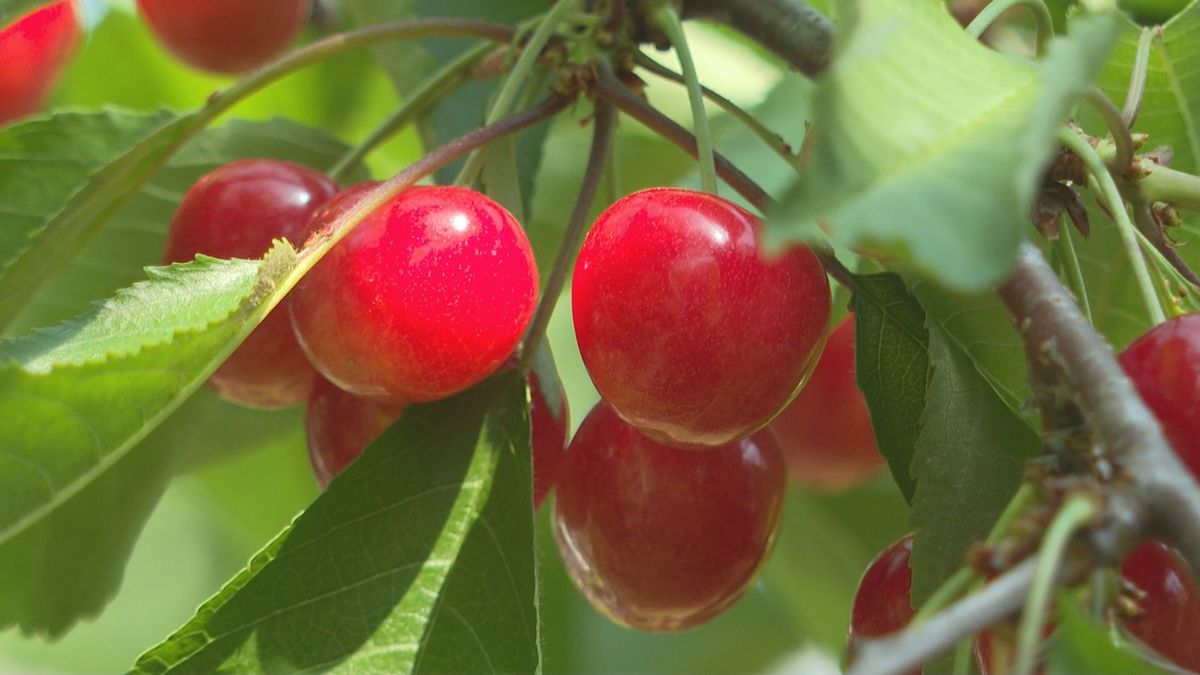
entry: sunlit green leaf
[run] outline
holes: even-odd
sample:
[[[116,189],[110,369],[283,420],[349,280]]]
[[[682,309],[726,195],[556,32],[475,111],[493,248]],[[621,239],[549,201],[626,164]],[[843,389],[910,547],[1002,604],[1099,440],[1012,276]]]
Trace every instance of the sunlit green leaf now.
[[[1168,672],[1143,658],[1128,645],[1114,643],[1111,633],[1088,619],[1074,600],[1064,594],[1058,601],[1058,626],[1053,639],[1048,661],[1050,673],[1065,674],[1088,673],[1092,675],[1123,675],[1134,673],[1149,675]]]

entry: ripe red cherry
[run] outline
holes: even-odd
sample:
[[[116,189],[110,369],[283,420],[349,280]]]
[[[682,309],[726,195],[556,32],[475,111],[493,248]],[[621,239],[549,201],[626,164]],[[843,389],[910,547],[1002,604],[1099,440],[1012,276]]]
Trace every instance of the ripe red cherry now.
[[[1168,439],[1182,462],[1191,469],[1192,473],[1200,481],[1200,314],[1191,314],[1174,318],[1153,328],[1128,346],[1119,356],[1120,363],[1132,380],[1146,404],[1159,420]]]
[[[715,617],[744,595],[764,562],[776,534],[785,486],[783,459],[769,431],[701,453],[660,445],[625,423],[603,401],[592,410],[570,444],[559,478],[555,508],[555,534],[561,557],[575,584],[596,609],[618,623],[643,631],[674,631],[696,626]]]
[[[377,437],[399,418],[404,406],[400,404],[381,404],[368,401],[343,391],[322,378],[317,378],[308,402],[306,420],[309,455],[317,480],[323,488],[348,465]]]
[[[33,113],[42,106],[65,67],[80,40],[80,28],[73,0],[53,3],[29,13],[0,30],[0,126]]]
[[[302,346],[318,370],[340,388],[374,400],[412,402],[439,400],[472,386],[494,372],[512,352],[523,335],[537,301],[538,279],[533,254],[523,229],[503,207],[478,192],[459,187],[415,187],[403,192],[366,218],[321,260],[296,288],[289,302],[293,326]]]
[[[1150,541],[1142,544],[1127,557],[1122,566],[1122,575],[1146,593],[1139,603],[1143,613],[1139,621],[1127,621],[1125,625],[1129,632],[1163,656],[1188,670],[1200,671],[1200,641],[1196,638],[1200,625],[1200,590],[1193,581],[1187,566],[1174,551],[1162,543]]]
[[[878,555],[868,566],[859,582],[854,598],[849,629],[849,639],[874,638],[895,632],[908,625],[915,613],[911,605],[911,571],[909,563],[913,542],[913,535],[909,534],[892,544]]]
[[[739,206],[711,194],[679,189],[652,189],[621,198],[601,214],[582,247],[574,275],[572,295],[575,331],[581,354],[598,392],[622,418],[656,440],[680,446],[717,446],[739,439],[765,425],[792,398],[817,356],[830,311],[830,290],[817,258],[807,248],[793,247],[774,260],[760,250],[759,222]]]
[[[336,185],[321,173],[299,165],[273,160],[243,160],[229,163],[205,175],[190,188],[180,204],[167,235],[163,261],[167,263],[191,261],[198,252],[220,258],[258,258],[267,253],[275,238],[283,238],[298,246],[304,241],[309,219],[318,206],[336,193]],[[223,398],[252,407],[274,408],[303,403],[310,393],[315,373],[293,336],[285,308],[276,308],[213,375],[208,382]]]
[[[237,74],[260,66],[291,44],[299,32],[311,9],[311,0],[273,0],[253,2],[241,0],[137,0],[140,13],[164,46],[179,59],[197,68],[224,74]]]
[[[529,379],[531,397],[530,402],[531,438],[533,458],[533,487],[535,508],[539,508],[558,480],[568,438],[569,411],[565,392],[560,382],[555,397],[547,397],[536,374],[531,371]]]
[[[847,316],[830,335],[810,379],[797,397],[770,425],[784,453],[790,475],[796,482],[826,489],[843,489],[863,482],[873,476],[884,463],[878,451],[866,402],[855,381],[854,364],[854,316]]]

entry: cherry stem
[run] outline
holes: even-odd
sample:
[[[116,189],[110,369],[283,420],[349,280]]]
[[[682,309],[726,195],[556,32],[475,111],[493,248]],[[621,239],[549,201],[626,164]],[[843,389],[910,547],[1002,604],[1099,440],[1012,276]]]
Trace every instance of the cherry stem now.
[[[1030,9],[1034,17],[1036,29],[1036,53],[1039,57],[1045,54],[1047,45],[1054,32],[1052,16],[1044,0],[992,0],[970,23],[965,30],[968,35],[977,39],[1005,12],[1013,7],[1024,6]]]
[[[697,147],[701,190],[713,194],[717,194],[717,180],[712,133],[705,107],[703,94],[697,69],[678,13],[669,0],[659,0],[651,6],[649,17],[665,34],[680,61],[683,78],[688,95]]]
[[[1093,86],[1087,90],[1084,99],[1099,115],[1109,130],[1115,146],[1115,153],[1112,159],[1108,164],[1109,170],[1119,175],[1126,175],[1132,167],[1134,155],[1134,143],[1129,126],[1125,122],[1121,112],[1107,95],[1097,87]]]
[[[1078,530],[1097,517],[1101,511],[1092,498],[1082,495],[1072,495],[1063,505],[1052,521],[1043,538],[1033,583],[1030,588],[1017,635],[1017,655],[1014,669],[1015,675],[1032,675],[1037,657],[1037,651],[1049,599],[1058,580],[1060,567],[1068,545]]]
[[[592,142],[579,192],[551,272],[525,338],[518,364],[518,371],[523,375],[528,372],[540,342],[544,339],[545,333],[587,229],[590,211],[595,200],[607,166],[613,143],[616,115],[611,105],[600,100],[596,104]]]
[[[717,92],[702,86],[701,89],[704,96],[743,124],[786,162],[795,168],[799,168],[799,158],[780,135],[769,129],[750,113]],[[635,55],[635,63],[649,72],[662,78],[681,84],[686,84],[683,76],[642,53],[638,51]]]
[[[1061,128],[1058,135],[1059,140],[1083,161],[1098,185],[1099,196],[1114,220],[1150,320],[1155,324],[1162,323],[1166,318],[1135,233],[1136,229],[1130,217],[1123,198],[1101,157],[1086,139],[1071,129]]]
[[[617,79],[608,64],[600,60],[597,64],[597,78],[592,89],[597,96],[611,103],[617,108],[640,122],[684,151],[696,158],[698,151],[696,138],[684,128],[651,106]],[[775,205],[773,198],[760,186],[719,152],[714,152],[714,159],[717,175],[748,202],[762,213],[768,213]],[[853,274],[827,249],[814,246],[813,251],[829,275],[848,289],[855,290],[859,288]]]
[[[508,74],[487,114],[486,123],[491,124],[508,114],[516,100],[518,94],[527,80],[543,50],[555,33],[558,28],[579,5],[579,0],[558,0],[544,16],[537,25],[529,39],[521,49],[519,56]],[[477,150],[472,152],[460,171],[455,181],[456,185],[464,186],[474,183],[482,167],[486,157],[483,152]]]
[[[467,51],[426,79],[401,107],[380,125],[360,144],[343,155],[329,170],[329,177],[338,182],[373,150],[428,111],[442,99],[469,79],[472,68],[494,45],[485,42]]]
[[[1075,297],[1089,323],[1094,323],[1086,286],[1071,233],[1072,228],[1069,223],[1064,223],[1060,228],[1058,238],[1054,241],[1055,251],[1062,264],[1065,281]]]
[[[1121,112],[1121,116],[1127,128],[1133,128],[1139,114],[1144,94],[1148,70],[1149,52],[1156,35],[1155,31],[1148,27],[1143,27],[1139,37],[1125,101]]]

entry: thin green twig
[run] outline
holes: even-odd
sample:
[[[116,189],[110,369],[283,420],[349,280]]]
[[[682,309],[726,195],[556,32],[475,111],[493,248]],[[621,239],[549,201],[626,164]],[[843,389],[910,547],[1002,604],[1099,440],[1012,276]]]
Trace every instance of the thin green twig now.
[[[509,113],[523,85],[533,69],[541,53],[563,21],[578,7],[580,0],[558,0],[537,25],[529,39],[525,44],[511,70],[505,79],[486,117],[486,123],[493,123]],[[454,183],[458,185],[468,185],[474,182],[482,167],[485,157],[481,150],[476,150],[468,157]]]
[[[1032,675],[1042,631],[1048,601],[1057,581],[1060,566],[1068,545],[1077,531],[1096,516],[1098,508],[1091,498],[1083,495],[1074,495],[1065,502],[1048,528],[1042,542],[1034,580],[1030,588],[1025,607],[1018,630],[1016,661],[1013,672],[1017,675]]]
[[[1033,12],[1036,28],[1036,52],[1039,57],[1045,54],[1047,44],[1054,33],[1052,16],[1044,0],[993,0],[970,23],[965,30],[971,37],[978,38],[1006,11],[1017,6],[1026,6]]]
[[[1058,137],[1061,142],[1083,160],[1088,170],[1099,186],[1099,196],[1112,215],[1130,263],[1149,318],[1155,325],[1165,321],[1165,315],[1137,239],[1135,227],[1126,208],[1122,195],[1100,156],[1086,139],[1070,129],[1060,128]]]
[[[1137,46],[1127,93],[1122,110],[1121,116],[1127,128],[1133,128],[1139,113],[1143,98],[1148,70],[1149,52],[1156,34],[1154,30],[1143,26]]]
[[[1071,233],[1071,223],[1065,222],[1061,225],[1058,238],[1055,242],[1055,249],[1063,265],[1066,283],[1075,296],[1080,307],[1089,323],[1094,323],[1086,286]]]
[[[1109,168],[1119,175],[1124,175],[1130,170],[1134,156],[1134,145],[1129,126],[1125,122],[1121,112],[1107,95],[1097,87],[1093,86],[1086,91],[1085,100],[1099,115],[1110,132],[1116,151]]]

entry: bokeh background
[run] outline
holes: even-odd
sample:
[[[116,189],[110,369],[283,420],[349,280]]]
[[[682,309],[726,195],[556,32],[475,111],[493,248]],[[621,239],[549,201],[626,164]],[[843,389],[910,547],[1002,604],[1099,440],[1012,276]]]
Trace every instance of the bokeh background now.
[[[131,556],[120,593],[100,616],[80,624],[56,643],[0,633],[0,672],[121,672],[185,620],[318,494],[304,446],[302,411],[254,412],[235,409],[203,390],[146,442],[172,444],[191,469],[174,480],[151,516]],[[545,668],[549,672],[836,672],[853,592],[860,573],[875,553],[907,531],[908,508],[889,479],[884,475],[869,485],[834,496],[791,487],[778,544],[760,581],[739,605],[704,627],[676,635],[642,635],[610,624],[587,605],[565,577],[549,529],[550,501],[538,516]],[[54,106],[192,109],[227,81],[200,74],[172,61],[147,35],[128,2],[85,1],[90,35],[55,96]],[[225,118],[266,119],[284,117],[327,130],[349,144],[358,142],[399,103],[395,88],[367,51],[340,57],[292,76],[238,107]],[[709,25],[691,24],[687,29],[703,79],[709,86],[749,109],[797,148],[804,132],[810,84],[734,35]],[[543,271],[548,271],[572,205],[591,134],[583,123],[590,110],[584,105],[553,124],[526,225]],[[624,119],[617,144],[620,194],[655,185],[698,185],[690,158],[633,121]],[[791,169],[730,117],[711,107],[719,149],[773,192],[784,184]],[[598,399],[577,352],[571,326],[569,294],[561,298],[549,332],[576,426]],[[367,164],[375,178],[387,177],[422,154],[417,136],[406,132],[372,154]],[[654,105],[689,125],[686,95],[679,85],[651,79],[647,92]],[[336,11],[328,26],[309,28],[305,40],[339,28]],[[669,54],[652,54],[666,64],[678,67]]]

